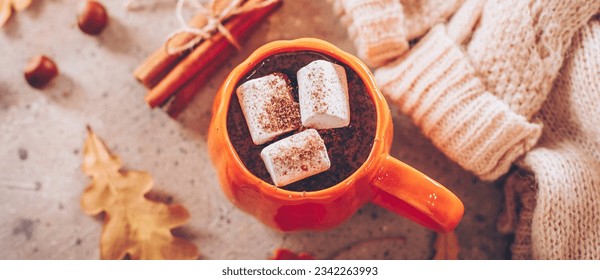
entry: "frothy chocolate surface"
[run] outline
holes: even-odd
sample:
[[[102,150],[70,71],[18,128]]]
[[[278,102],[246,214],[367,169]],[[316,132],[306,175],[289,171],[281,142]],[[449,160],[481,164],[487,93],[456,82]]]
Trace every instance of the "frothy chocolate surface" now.
[[[316,60],[326,60],[344,66],[348,81],[350,108],[350,123],[349,127],[317,130],[325,143],[331,163],[331,168],[326,171],[282,187],[284,189],[295,191],[315,191],[330,187],[342,181],[356,171],[368,157],[373,144],[376,127],[376,115],[374,105],[362,80],[353,70],[330,57],[316,52],[302,51],[274,55],[258,63],[236,86],[240,85],[249,80],[262,77],[277,72],[284,73],[289,77],[295,102],[298,102],[298,91],[296,73],[299,69]],[[261,179],[272,184],[274,184],[260,156],[261,149],[274,142],[300,131],[294,131],[290,132],[262,145],[254,145],[252,140],[236,94],[232,94],[227,117],[227,127],[230,139],[237,153],[248,170]]]

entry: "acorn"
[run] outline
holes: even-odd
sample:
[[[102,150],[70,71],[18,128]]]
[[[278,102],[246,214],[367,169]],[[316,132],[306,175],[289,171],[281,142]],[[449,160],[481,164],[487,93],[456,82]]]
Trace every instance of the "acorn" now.
[[[91,35],[99,35],[106,26],[108,22],[108,14],[104,6],[98,2],[91,0],[84,0],[79,2],[78,7],[78,14],[77,19],[79,28],[85,33]]]
[[[25,68],[24,73],[25,78],[29,85],[35,88],[41,88],[48,84],[52,79],[58,75],[58,69],[55,63],[51,59],[44,55],[40,55],[34,57],[30,59]]]

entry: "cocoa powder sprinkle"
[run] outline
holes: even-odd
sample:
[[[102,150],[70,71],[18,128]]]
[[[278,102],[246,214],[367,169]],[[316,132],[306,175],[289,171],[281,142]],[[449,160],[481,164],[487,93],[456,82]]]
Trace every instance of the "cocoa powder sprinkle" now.
[[[309,166],[316,166],[320,165],[321,158],[319,154],[325,151],[324,144],[323,140],[318,137],[311,137],[306,141],[306,146],[302,147],[290,147],[290,149],[284,153],[274,156],[273,160],[275,164],[281,166],[285,166],[290,169],[295,170],[300,170],[307,171],[309,168]]]
[[[288,98],[272,97],[265,109],[264,113],[259,116],[259,121],[264,130],[268,132],[282,131],[291,128],[298,127],[300,122],[300,117],[299,104]]]
[[[290,87],[288,77],[280,73],[273,74],[283,77],[286,82],[285,84],[278,83],[275,79],[270,82],[271,87],[275,90],[277,94],[271,98],[265,107],[263,113],[259,115],[258,120],[263,129],[268,132],[273,132],[285,130],[291,128],[296,128],[300,126],[300,113],[299,104],[295,102],[290,94],[292,90]]]
[[[325,98],[325,92],[326,88],[324,88],[322,83],[318,83],[311,93],[311,97],[314,101],[313,111],[318,114],[322,114],[328,111],[328,104],[322,100]],[[314,80],[321,81],[325,84],[324,77],[324,69],[320,66],[317,71],[309,73],[308,76],[309,78]]]

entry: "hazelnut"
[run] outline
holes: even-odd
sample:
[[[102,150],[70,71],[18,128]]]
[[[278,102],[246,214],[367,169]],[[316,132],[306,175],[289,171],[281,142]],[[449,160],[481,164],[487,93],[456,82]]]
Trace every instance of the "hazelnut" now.
[[[84,33],[92,35],[96,35],[102,32],[108,22],[108,15],[103,5],[95,1],[91,0],[84,0],[79,2],[78,9],[78,26]]]
[[[24,73],[25,78],[29,85],[35,88],[41,88],[47,84],[51,80],[58,75],[58,69],[55,63],[49,58],[43,55],[39,55],[30,59],[25,68]]]

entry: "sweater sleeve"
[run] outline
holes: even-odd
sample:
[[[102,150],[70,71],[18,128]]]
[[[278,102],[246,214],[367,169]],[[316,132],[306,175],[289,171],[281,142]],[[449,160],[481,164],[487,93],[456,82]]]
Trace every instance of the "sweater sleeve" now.
[[[372,67],[377,67],[398,56],[408,49],[407,35],[404,26],[403,10],[399,2],[394,0],[335,0],[335,3],[340,9],[344,22],[347,26],[349,36],[353,41],[357,51],[358,56],[368,65]]]
[[[436,23],[444,20],[456,10],[462,0],[425,0],[421,1],[407,0],[333,0],[334,5],[337,9],[347,27],[349,36],[353,41],[357,49],[358,56],[371,67],[377,67],[397,58],[409,48],[409,41],[422,36]]]
[[[484,88],[484,84],[477,76],[476,71],[459,45],[446,34],[446,27],[438,24],[411,51],[394,63],[382,67],[376,71],[375,75],[380,88],[403,112],[411,117],[413,121],[432,142],[450,158],[458,163],[464,168],[473,172],[483,179],[492,180],[509,170],[512,161],[534,145],[541,133],[541,125],[529,122],[525,117],[515,113],[508,106]]]
[[[507,172],[514,161],[528,151],[537,143],[542,131],[541,121],[532,118],[545,99],[557,74],[572,36],[597,10],[600,2],[579,0],[566,2],[557,0],[551,1],[509,1],[489,0],[479,10],[478,0],[469,0],[458,11],[447,26],[442,24],[436,26],[409,51],[395,61],[376,70],[375,75],[381,91],[418,125],[424,134],[444,153],[463,167],[485,180],[494,180]],[[481,17],[473,16],[480,11]],[[470,32],[473,26],[477,27],[474,32]]]

